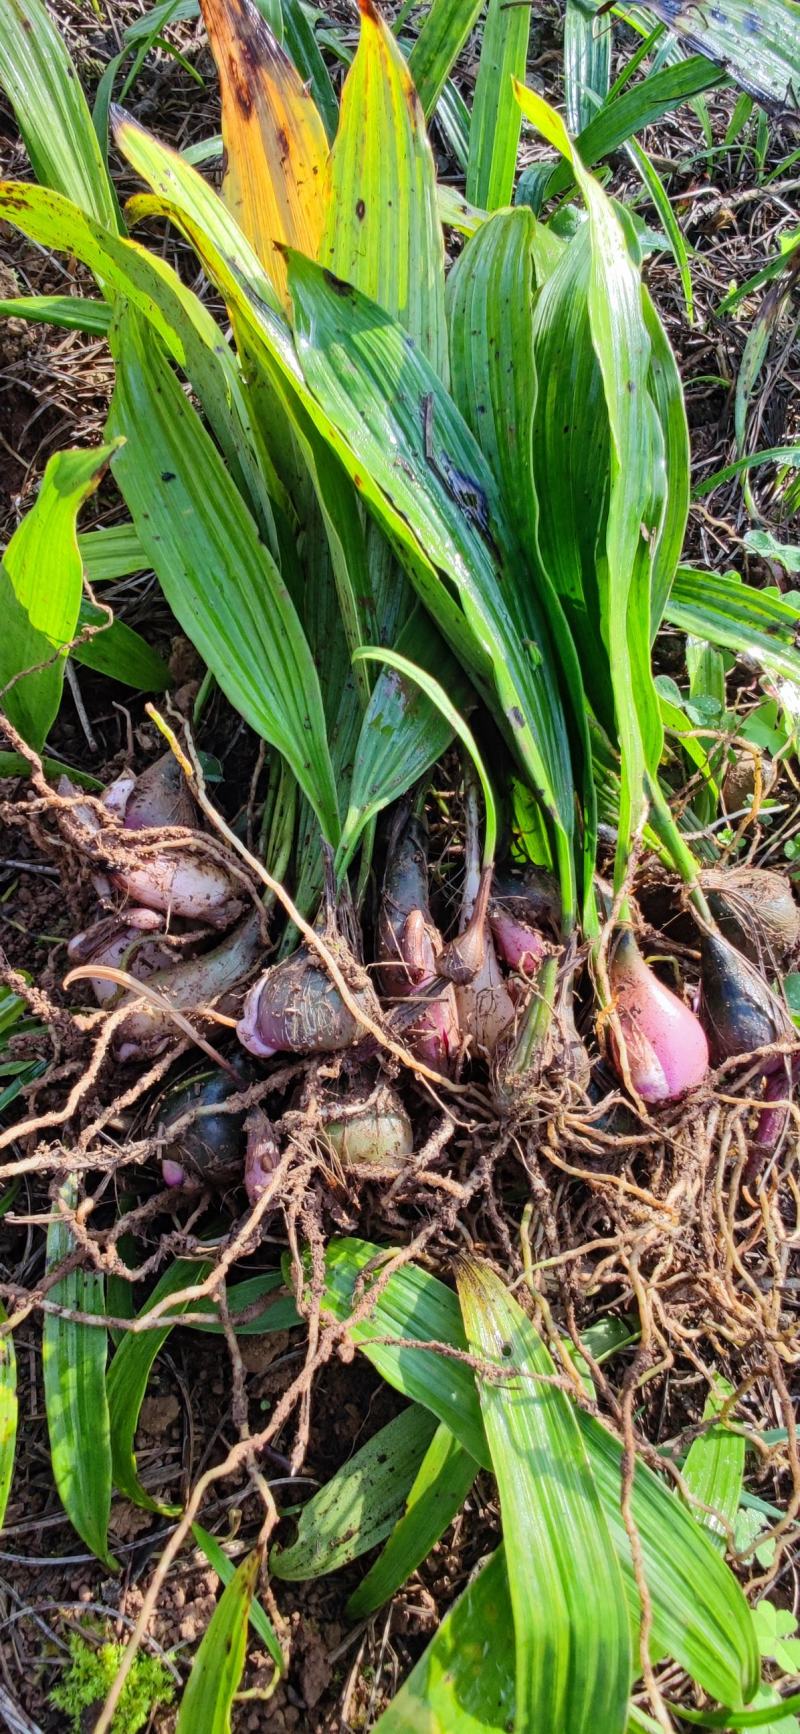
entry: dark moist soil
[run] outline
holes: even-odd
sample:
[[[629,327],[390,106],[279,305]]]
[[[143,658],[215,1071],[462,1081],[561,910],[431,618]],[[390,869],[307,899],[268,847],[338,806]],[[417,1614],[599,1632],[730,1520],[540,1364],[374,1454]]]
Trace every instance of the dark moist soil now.
[[[119,1577],[105,1574],[65,1521],[53,1486],[44,1417],[40,1329],[35,1312],[17,1331],[21,1423],[17,1465],[0,1555],[0,1679],[10,1728],[61,1730],[65,1720],[46,1700],[64,1665],[67,1635],[79,1626],[125,1638],[171,1522],[115,1499],[109,1544],[122,1565]],[[420,1653],[445,1610],[499,1536],[493,1485],[481,1475],[455,1525],[389,1608],[365,1626],[352,1627],[345,1601],[369,1560],[310,1585],[277,1585],[277,1601],[292,1636],[289,1676],[267,1703],[252,1700],[236,1709],[234,1728],[323,1734],[368,1728]],[[755,304],[741,321],[716,317],[714,309],[731,282],[753,274],[775,250],[780,229],[791,218],[793,189],[769,188],[754,198],[753,151],[736,147],[705,162],[699,122],[686,108],[643,137],[655,164],[682,162],[676,210],[693,254],[696,324],[688,327],[672,259],[655,254],[646,276],[680,360],[698,473],[714,470],[734,455],[733,396]],[[47,458],[61,447],[99,440],[111,385],[111,366],[103,342],[10,320],[0,327],[2,483],[0,534],[3,543],[33,501]],[[218,1340],[178,1327],[156,1361],[136,1441],[141,1480],[157,1500],[180,1503],[205,1467],[221,1459],[234,1441],[229,1364]],[[87,881],[72,871],[53,878],[54,852],[24,824],[6,829],[0,862],[0,945],[7,961],[61,1002],[67,940],[87,919],[95,900]],[[288,1479],[294,1420],[262,1463],[282,1510],[302,1504],[401,1404],[363,1359],[324,1367],[314,1383],[308,1448],[300,1477]],[[139,696],[81,668],[77,675],[85,723],[68,691],[50,745],[59,758],[105,781],[133,758],[140,769],[154,754],[157,739]],[[189,22],[169,34],[207,79],[202,90],[165,54],[153,53],[127,102],[133,113],[179,148],[219,130],[212,68],[197,25]],[[219,1585],[200,1552],[183,1551],[168,1578],[152,1628],[152,1648],[175,1657],[182,1669],[208,1623]],[[739,486],[731,484],[692,512],[687,556],[722,570],[733,564],[753,581],[787,584],[784,574],[749,555],[741,540],[748,523]],[[201,672],[191,647],[179,637],[151,574],[104,587],[103,598],[172,660],[178,708],[190,713]],[[798,437],[800,355],[788,322],[776,338],[749,419],[751,448],[785,444]],[[219,801],[230,819],[244,806],[256,754],[254,738],[217,694],[204,713],[197,744],[221,760],[225,778]],[[261,1425],[299,1369],[303,1332],[241,1339],[251,1426]],[[42,1221],[49,1209],[48,1179],[27,1178],[0,1239],[3,1276],[30,1288],[42,1274]],[[108,25],[75,0],[53,4],[89,88],[119,44],[122,29],[145,9],[140,0],[115,0]],[[75,262],[51,260],[3,225],[0,294],[92,291]],[[679,1376],[660,1376],[645,1387],[643,1427],[651,1441],[674,1436],[697,1416],[698,1377],[685,1362]],[[217,1486],[201,1520],[223,1539],[236,1535],[249,1546],[263,1517],[260,1502],[239,1477]],[[549,6],[535,19],[529,73],[552,101],[559,95],[558,7]],[[516,1169],[511,1176],[513,1247],[498,1211],[477,1216],[469,1231],[509,1269],[518,1269],[515,1225],[528,1187]],[[753,490],[769,526],[790,542],[798,529],[775,509],[774,469],[754,473]],[[379,1235],[381,1196],[367,1187],[359,1211],[340,1203],[338,1227]],[[0,169],[9,177],[29,174],[13,122],[0,108]],[[108,480],[87,507],[84,526],[117,522],[125,515]],[[249,1647],[245,1686],[266,1686],[272,1671],[256,1641]],[[763,1497],[782,1503],[789,1489],[785,1466],[777,1464],[758,1483]],[[679,642],[666,633],[658,650],[664,672],[681,671]],[[734,98],[710,96],[716,140],[722,138]],[[772,122],[768,167],[788,153],[793,138]],[[478,60],[474,41],[462,57],[461,78],[468,95]],[[46,1038],[21,1037],[17,1052],[51,1058]],[[155,1712],[151,1727],[165,1734],[176,1724],[174,1710]],[[196,280],[185,250],[170,235],[170,256]],[[356,34],[345,0],[329,12]],[[781,1425],[780,1413],[761,1405],[759,1424]],[[26,805],[23,785],[3,785],[2,792]],[[791,1583],[791,1555],[787,1555],[777,1599]],[[407,1239],[416,1224],[413,1207],[401,1218]],[[453,172],[437,136],[441,173]],[[656,228],[656,214],[643,200],[640,213]],[[523,147],[523,162],[538,154],[532,140]],[[618,187],[630,172],[619,164]]]

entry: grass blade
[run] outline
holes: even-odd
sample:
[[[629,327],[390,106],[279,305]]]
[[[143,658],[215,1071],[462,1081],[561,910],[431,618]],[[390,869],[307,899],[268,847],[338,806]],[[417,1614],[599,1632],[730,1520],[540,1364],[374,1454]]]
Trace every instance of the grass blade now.
[[[666,618],[680,630],[754,661],[771,674],[792,682],[800,682],[800,652],[797,647],[800,609],[786,597],[747,585],[737,573],[718,574],[682,566],[678,571],[666,608]]]
[[[505,1563],[501,1547],[490,1558],[442,1620],[430,1644],[375,1727],[375,1734],[406,1734],[418,1730],[428,1734],[506,1734],[515,1724],[513,1623]]]
[[[452,68],[479,16],[485,0],[432,0],[409,58],[409,66],[425,115],[429,118],[435,109],[439,96]]]
[[[173,1326],[155,1325],[153,1329],[138,1333],[126,1333],[112,1360],[106,1383],[113,1479],[119,1492],[143,1509],[166,1515],[175,1515],[181,1507],[165,1506],[152,1499],[139,1479],[133,1445],[140,1412],[152,1366]],[[160,1300],[202,1280],[209,1274],[212,1265],[177,1260],[160,1278],[139,1316],[148,1311]],[[186,1302],[170,1308],[171,1313],[185,1311],[197,1304]]]
[[[718,0],[712,8],[698,7],[690,3],[675,4],[675,0],[648,0],[649,11],[666,24],[668,28],[701,53],[720,63],[745,90],[770,110],[787,109],[797,114],[800,107],[800,9],[795,0],[760,0],[757,9],[747,0]]]
[[[471,121],[466,186],[466,197],[470,203],[491,211],[511,203],[522,118],[514,98],[513,79],[525,79],[531,12],[529,5],[509,6],[502,0],[489,0],[484,29]]]
[[[444,245],[437,200],[435,167],[422,112],[405,58],[371,0],[360,0],[361,26],[358,50],[343,89],[339,130],[331,154],[331,193],[319,255],[321,262],[392,314],[414,337],[441,378],[447,376],[447,341],[444,306]]]
[[[195,1657],[190,1676],[181,1702],[175,1734],[230,1734],[232,1705],[240,1682],[245,1660],[248,1624],[263,1557],[262,1549],[256,1548],[243,1561],[222,1594]]]
[[[2,1531],[12,1480],[15,1456],[18,1413],[16,1358],[12,1332],[6,1331],[0,1337],[0,1531]],[[0,1303],[0,1324],[5,1323],[8,1314]]]
[[[744,1474],[746,1441],[743,1435],[734,1433],[724,1423],[716,1423],[692,1442],[682,1468],[683,1477],[691,1493],[700,1504],[693,1509],[697,1519],[708,1532],[715,1546],[724,1552],[729,1543],[740,1502]],[[707,1421],[719,1414],[726,1400],[732,1393],[732,1387],[717,1376],[704,1408],[703,1419]],[[705,1512],[700,1506],[711,1508]]]
[[[328,1574],[355,1559],[385,1539],[396,1524],[437,1426],[429,1410],[415,1404],[405,1409],[362,1446],[301,1510],[296,1539],[289,1547],[273,1549],[270,1558],[271,1574],[282,1580],[301,1581]]]
[[[5,0],[0,21],[0,83],[12,104],[37,180],[58,190],[112,231],[118,227],[118,208],[86,101],[72,60],[42,0]]]
[[[252,727],[284,755],[316,812],[324,835],[335,845],[339,829],[337,797],[317,671],[286,587],[219,455],[167,363],[147,339],[138,316],[126,310],[111,332],[117,372],[108,428],[131,439],[121,450],[114,473],[151,565],[157,573],[169,605],[232,704]],[[136,429],[148,427],[148,441],[135,441]]]
[[[360,1619],[376,1611],[402,1586],[432,1550],[461,1508],[474,1482],[478,1466],[443,1424],[438,1424],[407,1498],[405,1509],[397,1521],[382,1552],[349,1600],[347,1606],[348,1617]]]
[[[284,45],[295,65],[305,86],[309,87],[318,111],[325,127],[327,138],[332,141],[336,133],[339,115],[338,101],[328,70],[319,47],[312,22],[301,0],[280,0],[284,31]]]
[[[6,300],[0,300],[0,317],[20,318],[29,322],[53,324],[64,329],[78,330],[92,336],[101,336],[107,333],[113,313],[108,303],[94,298],[51,295],[19,296]]]
[[[0,567],[0,597],[3,603],[4,628],[0,640],[0,686],[3,690],[3,705],[11,723],[36,751],[41,749],[58,712],[64,677],[65,655],[64,648],[76,634],[83,579],[82,564],[77,541],[76,518],[82,504],[98,484],[115,446],[111,444],[88,451],[62,451],[49,458],[35,504],[13,534]]]
[[[84,1542],[110,1571],[118,1568],[107,1547],[112,1481],[109,1418],[105,1381],[107,1334],[106,1327],[87,1325],[47,1312],[43,1326],[43,1385],[53,1473],[58,1493],[69,1520]],[[98,1272],[75,1269],[60,1279],[49,1292],[49,1300],[71,1311],[101,1315],[105,1313],[104,1280]],[[63,1262],[75,1248],[65,1219],[59,1212],[49,1226],[47,1237],[47,1265],[49,1270]],[[70,1207],[76,1200],[75,1182],[67,1181],[59,1194]]]
[[[557,1368],[537,1332],[491,1267],[463,1259],[457,1270],[458,1290],[470,1350],[495,1371],[495,1377],[478,1374],[478,1393],[499,1491],[516,1643],[516,1729],[522,1734],[544,1727],[569,1729],[571,1734],[624,1734],[632,1662],[629,1624],[622,1580],[571,1401],[560,1389],[537,1380],[555,1377]]]
[[[718,1702],[748,1702],[758,1681],[758,1662],[751,1614],[737,1582],[715,1550],[705,1532],[671,1492],[642,1462],[637,1465],[631,1507],[640,1536],[654,1616],[653,1652],[673,1656]],[[351,1339],[379,1373],[406,1397],[429,1406],[482,1467],[492,1467],[473,1375],[467,1365],[424,1347],[426,1343],[446,1343],[463,1352],[467,1345],[457,1297],[434,1277],[411,1264],[392,1274],[369,1317],[351,1329]],[[575,1410],[623,1578],[632,1625],[638,1626],[639,1608],[627,1534],[620,1511],[622,1447],[600,1422]],[[331,1242],[327,1250],[324,1307],[341,1320],[350,1316],[354,1284],[370,1264],[376,1275],[390,1253],[368,1242],[344,1239]]]
[[[286,271],[278,246],[284,242],[316,258],[324,222],[328,177],[328,141],[316,105],[294,65],[252,0],[202,0],[201,8],[219,75],[222,100],[222,134],[226,155],[223,195],[279,293],[286,298]]]
[[[254,1631],[264,1644],[276,1668],[276,1682],[285,1670],[285,1662],[282,1650],[273,1625],[259,1601],[254,1597],[250,1606],[249,1621]],[[236,1569],[216,1537],[212,1535],[196,1522],[192,1526],[192,1533],[198,1546],[220,1578],[225,1588],[231,1582]]]
[[[567,124],[571,133],[578,135],[594,117],[597,111],[597,99],[604,102],[609,92],[613,27],[610,18],[588,11],[581,0],[567,0],[564,30],[564,75]]]

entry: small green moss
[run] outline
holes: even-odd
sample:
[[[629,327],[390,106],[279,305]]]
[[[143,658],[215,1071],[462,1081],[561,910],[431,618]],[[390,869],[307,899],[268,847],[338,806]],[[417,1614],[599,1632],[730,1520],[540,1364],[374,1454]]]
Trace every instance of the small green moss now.
[[[67,1717],[70,1734],[82,1734],[86,1726],[85,1711],[95,1707],[99,1709],[107,1696],[118,1669],[125,1646],[108,1640],[96,1646],[90,1643],[79,1633],[73,1632],[69,1638],[70,1659],[58,1684],[49,1695],[49,1703]],[[152,1707],[169,1704],[174,1698],[175,1687],[169,1672],[159,1658],[138,1653],[124,1686],[112,1724],[112,1734],[136,1734],[146,1725]]]

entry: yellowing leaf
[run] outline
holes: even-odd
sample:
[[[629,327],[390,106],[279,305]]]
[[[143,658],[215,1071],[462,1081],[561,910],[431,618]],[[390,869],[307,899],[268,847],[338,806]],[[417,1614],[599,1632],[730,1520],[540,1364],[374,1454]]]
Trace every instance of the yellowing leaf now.
[[[323,124],[314,102],[290,59],[251,0],[201,0],[202,11],[220,79],[222,106],[222,133],[227,161],[222,194],[280,294],[286,300],[286,270],[277,246],[286,243],[316,258],[325,217],[328,177],[328,144]]]
[[[404,56],[371,0],[359,0],[361,16],[359,47],[343,89],[340,126],[331,154],[331,195],[319,261],[392,314],[414,337],[446,384],[447,336],[444,302],[444,245],[438,209],[435,167],[422,110]]]

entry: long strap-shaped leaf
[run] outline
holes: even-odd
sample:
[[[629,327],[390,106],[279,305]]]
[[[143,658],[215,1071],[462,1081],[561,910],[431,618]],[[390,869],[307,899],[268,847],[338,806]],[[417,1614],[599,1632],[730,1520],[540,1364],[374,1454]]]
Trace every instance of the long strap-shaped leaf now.
[[[219,73],[222,102],[222,133],[227,160],[222,194],[281,295],[286,293],[286,272],[278,244],[287,243],[316,257],[326,209],[328,145],[324,127],[313,99],[295,67],[252,0],[201,0],[201,8]]]
[[[643,316],[640,274],[630,255],[627,238],[609,198],[585,168],[559,116],[536,94],[517,84],[517,95],[524,113],[570,163],[587,206],[592,257],[587,304],[593,345],[601,372],[611,435],[608,518],[601,560],[600,626],[608,655],[622,765],[619,836],[615,866],[616,884],[624,882],[631,840],[645,819],[647,772],[656,773],[663,737],[650,660],[650,537],[658,531],[662,503],[654,499],[653,479],[661,436],[647,391],[651,344]]]
[[[40,751],[59,709],[66,662],[65,647],[76,634],[83,582],[83,569],[77,541],[77,517],[80,507],[99,482],[114,448],[111,444],[88,451],[60,451],[49,459],[36,501],[12,536],[0,566],[0,599],[4,625],[0,640],[0,702],[10,721],[35,749]]]
[[[447,376],[447,345],[444,306],[444,245],[437,198],[435,167],[422,113],[404,56],[370,0],[362,0],[359,46],[343,90],[340,123],[331,158],[331,193],[320,251],[321,263],[368,295],[402,323],[424,350],[442,379]],[[379,526],[369,520],[365,530],[374,631],[359,641],[393,644],[413,604],[413,593]],[[351,652],[359,647],[351,637]]]
[[[286,1547],[272,1550],[269,1567],[275,1577],[292,1581],[303,1581],[338,1569],[385,1539],[395,1525],[437,1426],[429,1410],[412,1404],[370,1438],[316,1494],[301,1510],[295,1542]]]
[[[484,0],[432,0],[409,58],[410,69],[426,117],[430,118],[446,80],[483,7]]]
[[[340,124],[331,155],[331,193],[319,260],[395,316],[419,344],[441,378],[447,379],[447,342],[444,307],[444,246],[437,199],[435,167],[421,108],[405,58],[371,0],[360,0],[361,24],[359,47],[343,89]]]
[[[684,566],[679,568],[665,610],[667,619],[681,630],[731,651],[736,655],[749,657],[778,678],[800,683],[800,652],[797,647],[800,628],[800,610],[786,598],[745,584],[737,573],[719,574]]]
[[[441,1621],[435,1636],[376,1725],[375,1734],[408,1734],[419,1729],[426,1734],[507,1734],[515,1725],[514,1629],[503,1547],[494,1553]],[[567,1734],[566,1725],[540,1724],[551,1734]]]
[[[631,1669],[630,1633],[622,1579],[572,1404],[563,1391],[545,1381],[557,1374],[551,1356],[522,1310],[490,1267],[465,1259],[457,1269],[458,1289],[469,1347],[495,1374],[478,1376],[478,1393],[500,1497],[515,1633],[516,1669],[516,1731],[531,1734],[542,1728],[565,1728],[576,1734],[624,1734]]]
[[[613,27],[609,18],[596,16],[578,0],[567,0],[564,30],[564,71],[567,124],[572,134],[579,134],[596,113],[597,103],[594,99],[605,100],[609,89]]]
[[[512,80],[525,78],[531,15],[530,5],[508,5],[506,0],[490,0],[484,26],[470,131],[469,156],[467,170],[466,196],[471,203],[491,211],[511,203],[522,118],[515,101]]]
[[[151,1497],[139,1479],[134,1448],[134,1439],[152,1365],[173,1327],[167,1324],[139,1333],[126,1333],[111,1362],[106,1383],[114,1483],[119,1491],[143,1509],[172,1516],[181,1508],[160,1504]],[[177,1260],[164,1273],[149,1297],[144,1310],[150,1310],[156,1302],[193,1284],[201,1282],[211,1269],[210,1265]],[[185,1311],[190,1303],[184,1303],[171,1311]]]
[[[738,1584],[697,1521],[644,1463],[636,1464],[631,1510],[639,1533],[653,1612],[653,1653],[672,1655],[708,1693],[723,1703],[747,1702],[756,1688],[759,1669],[752,1617]],[[469,1367],[423,1345],[444,1342],[463,1353],[467,1345],[457,1297],[436,1278],[414,1266],[405,1266],[392,1275],[367,1319],[352,1328],[352,1339],[386,1380],[410,1399],[427,1404],[482,1467],[492,1466],[473,1376]],[[620,1511],[622,1447],[598,1420],[575,1410],[606,1520],[622,1573],[633,1630],[637,1629],[640,1611],[627,1534]],[[325,1307],[344,1320],[352,1310],[354,1285],[369,1263],[378,1270],[388,1251],[362,1240],[332,1241],[327,1249]]]
[[[111,233],[56,191],[23,183],[0,182],[0,214],[36,242],[77,257],[102,279],[109,298],[117,294],[129,300],[143,313],[190,381],[233,473],[245,492],[275,550],[269,499],[253,453],[253,429],[234,355],[212,315],[195,294],[184,286],[167,262],[135,243]]]
[[[549,636],[543,620],[536,635],[510,615],[502,575],[514,558],[513,539],[483,457],[441,383],[399,325],[354,290],[339,286],[308,260],[291,256],[291,280],[299,346],[308,375],[304,380],[290,336],[263,289],[264,278],[236,226],[220,217],[221,204],[186,163],[126,119],[117,129],[118,142],[136,168],[154,185],[261,350],[266,365],[278,368],[344,464],[359,491],[401,548],[417,589],[448,640],[485,691],[490,678],[495,686],[495,709],[530,784],[535,788],[554,828],[567,906],[574,895],[572,770]]]
[[[232,703],[249,724],[284,755],[318,816],[324,835],[335,846],[339,831],[337,792],[329,752],[318,674],[287,589],[219,455],[168,364],[143,331],[140,316],[129,310],[118,317],[110,338],[118,369],[108,428],[127,438],[114,474],[171,608]]]
[[[0,82],[13,106],[38,181],[61,191],[112,230],[118,227],[118,208],[89,111],[73,62],[42,0],[4,0],[0,16]]]
[[[585,880],[591,886],[595,849],[594,786],[591,774],[583,676],[576,646],[555,586],[539,551],[539,506],[532,465],[534,420],[540,387],[536,369],[532,311],[535,277],[547,277],[553,270],[552,238],[526,207],[492,215],[468,242],[449,276],[447,298],[453,395],[495,475],[515,527],[522,555],[513,579],[522,612],[535,591],[548,618],[560,664],[568,725],[573,732],[575,762],[582,772]],[[574,410],[563,376],[561,386],[546,379],[541,383],[558,393],[557,421]],[[549,474],[543,490],[548,504],[561,485],[561,474]]]
[[[699,51],[722,64],[742,87],[768,108],[800,111],[800,7],[795,0],[759,0],[756,6],[749,0],[716,0],[713,6],[698,6],[689,0],[648,0],[649,11]]]
[[[6,1331],[0,1337],[0,1530],[2,1530],[12,1480],[15,1457],[18,1411],[16,1365],[16,1358],[12,1332]],[[5,1323],[7,1315],[4,1308],[0,1304],[0,1323]]]
[[[181,1704],[175,1734],[230,1734],[233,1702],[240,1682],[245,1660],[248,1628],[252,1603],[262,1562],[262,1551],[258,1547],[245,1558],[224,1590],[197,1652]]]
[[[111,1450],[105,1382],[107,1330],[47,1312],[43,1327],[43,1376],[46,1413],[54,1480],[68,1518],[85,1543],[110,1570],[117,1567],[107,1548],[111,1496]],[[105,1312],[104,1283],[100,1273],[76,1269],[56,1282],[47,1298],[69,1311],[101,1315]],[[58,1265],[74,1250],[74,1241],[60,1212],[52,1221],[47,1234],[47,1267]],[[67,1181],[61,1194],[72,1205],[76,1196],[75,1182]]]
[[[474,1481],[478,1466],[445,1426],[439,1423],[408,1495],[405,1508],[380,1555],[348,1601],[347,1611],[350,1618],[359,1619],[374,1611],[391,1598],[428,1555],[460,1510]]]

